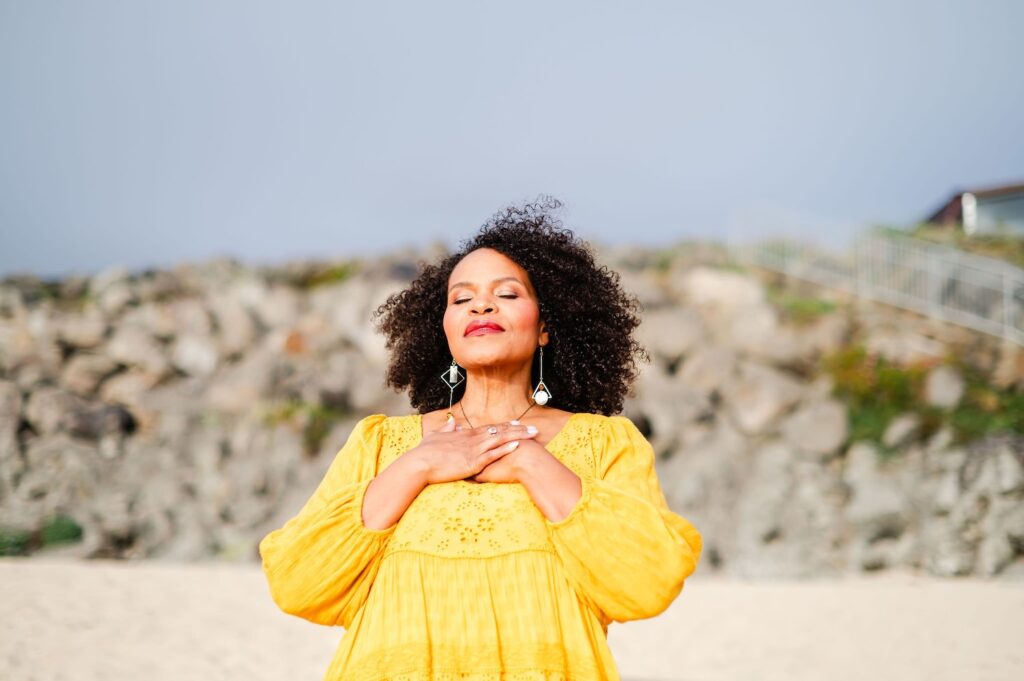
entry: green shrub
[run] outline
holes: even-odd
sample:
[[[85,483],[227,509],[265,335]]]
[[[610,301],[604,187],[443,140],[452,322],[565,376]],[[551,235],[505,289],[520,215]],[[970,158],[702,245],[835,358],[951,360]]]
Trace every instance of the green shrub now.
[[[922,393],[924,381],[929,367],[924,365],[904,367],[889,362],[883,357],[868,353],[864,346],[853,346],[842,349],[823,359],[823,365],[833,378],[835,395],[843,398],[854,408],[865,408],[883,406],[896,413],[914,410],[919,403],[919,397]]]
[[[27,555],[30,541],[30,534],[24,531],[10,528],[0,528],[0,556],[20,556]]]
[[[885,431],[894,417],[906,413],[916,414],[920,420],[919,438],[926,439],[944,425],[950,425],[955,443],[963,443],[997,432],[1011,432],[1024,433],[1024,394],[1010,389],[1002,390],[990,384],[981,372],[953,356],[937,362],[924,362],[903,367],[869,352],[862,346],[852,346],[840,350],[822,359],[822,367],[834,381],[833,394],[848,405],[850,441],[869,440],[875,443],[884,454],[892,454],[881,442]],[[940,362],[952,365],[965,380],[965,392],[960,402],[954,409],[944,409],[926,404],[924,398],[924,384],[929,371]]]
[[[1005,226],[999,231],[992,233],[967,235],[960,226],[950,226],[922,223],[914,226],[907,230],[889,230],[923,240],[948,245],[971,253],[1006,261],[1019,267],[1024,267],[1024,237]]]
[[[72,518],[61,515],[57,515],[48,522],[40,531],[40,539],[43,546],[70,543],[80,540],[83,534],[82,529]]]
[[[836,310],[837,306],[835,302],[811,296],[805,296],[772,287],[768,289],[768,300],[780,310],[785,320],[797,325],[805,325],[819,318]]]
[[[343,282],[358,273],[361,269],[361,262],[356,260],[334,263],[324,266],[295,282],[296,286],[303,289],[310,289],[318,286]]]
[[[1011,432],[1024,434],[1024,392],[1007,389],[1001,389],[991,385],[979,370],[957,358],[952,363],[965,379],[965,390],[963,398],[950,417],[954,433],[954,441],[960,443],[966,442],[994,432]]]
[[[0,556],[26,556],[41,547],[71,543],[79,541],[83,534],[82,528],[70,517],[58,514],[48,520],[42,528],[32,531],[28,531],[11,528],[0,528]]]

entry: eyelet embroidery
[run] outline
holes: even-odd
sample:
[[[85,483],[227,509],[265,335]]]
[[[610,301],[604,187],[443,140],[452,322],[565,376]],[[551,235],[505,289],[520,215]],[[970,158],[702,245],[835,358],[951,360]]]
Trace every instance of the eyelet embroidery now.
[[[546,518],[520,483],[479,483],[461,480],[429,485],[414,499],[399,521],[384,553],[384,557],[399,551],[408,550],[446,557],[485,557],[526,550],[554,551],[545,522]],[[576,475],[594,475],[596,467],[592,433],[597,415],[576,413],[545,447]],[[387,417],[384,422],[384,436],[377,471],[381,471],[422,440],[419,414]]]

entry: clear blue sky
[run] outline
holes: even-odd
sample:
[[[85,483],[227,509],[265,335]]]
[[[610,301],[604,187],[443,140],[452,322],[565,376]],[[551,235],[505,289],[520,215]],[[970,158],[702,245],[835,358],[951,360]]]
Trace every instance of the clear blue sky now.
[[[501,206],[545,192],[566,202],[565,223],[587,239],[604,243],[661,244],[685,238],[744,239],[776,231],[842,239],[869,223],[906,224],[926,214],[956,188],[1024,180],[1024,3],[1017,0],[820,2],[337,2],[0,0],[0,275],[25,271],[51,277],[123,265],[133,269],[229,254],[249,262],[380,253],[405,244],[458,243]]]

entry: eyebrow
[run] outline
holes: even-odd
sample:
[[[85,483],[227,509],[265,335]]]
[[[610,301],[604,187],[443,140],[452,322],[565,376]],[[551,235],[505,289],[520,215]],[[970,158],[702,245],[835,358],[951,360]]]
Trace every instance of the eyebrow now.
[[[451,293],[455,289],[461,287],[476,287],[470,282],[462,281],[464,282],[458,282],[454,284],[449,288],[448,293]],[[514,281],[525,286],[517,277],[511,276],[504,277],[498,278],[492,280],[492,284],[503,281]]]

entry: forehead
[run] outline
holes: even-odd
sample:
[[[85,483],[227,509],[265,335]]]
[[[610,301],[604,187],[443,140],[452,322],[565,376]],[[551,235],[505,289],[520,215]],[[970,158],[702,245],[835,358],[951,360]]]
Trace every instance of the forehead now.
[[[495,250],[487,248],[480,248],[469,253],[454,267],[448,281],[450,287],[454,283],[466,281],[476,283],[485,283],[495,278],[509,276],[514,276],[529,286],[530,284],[527,272],[510,258]]]

